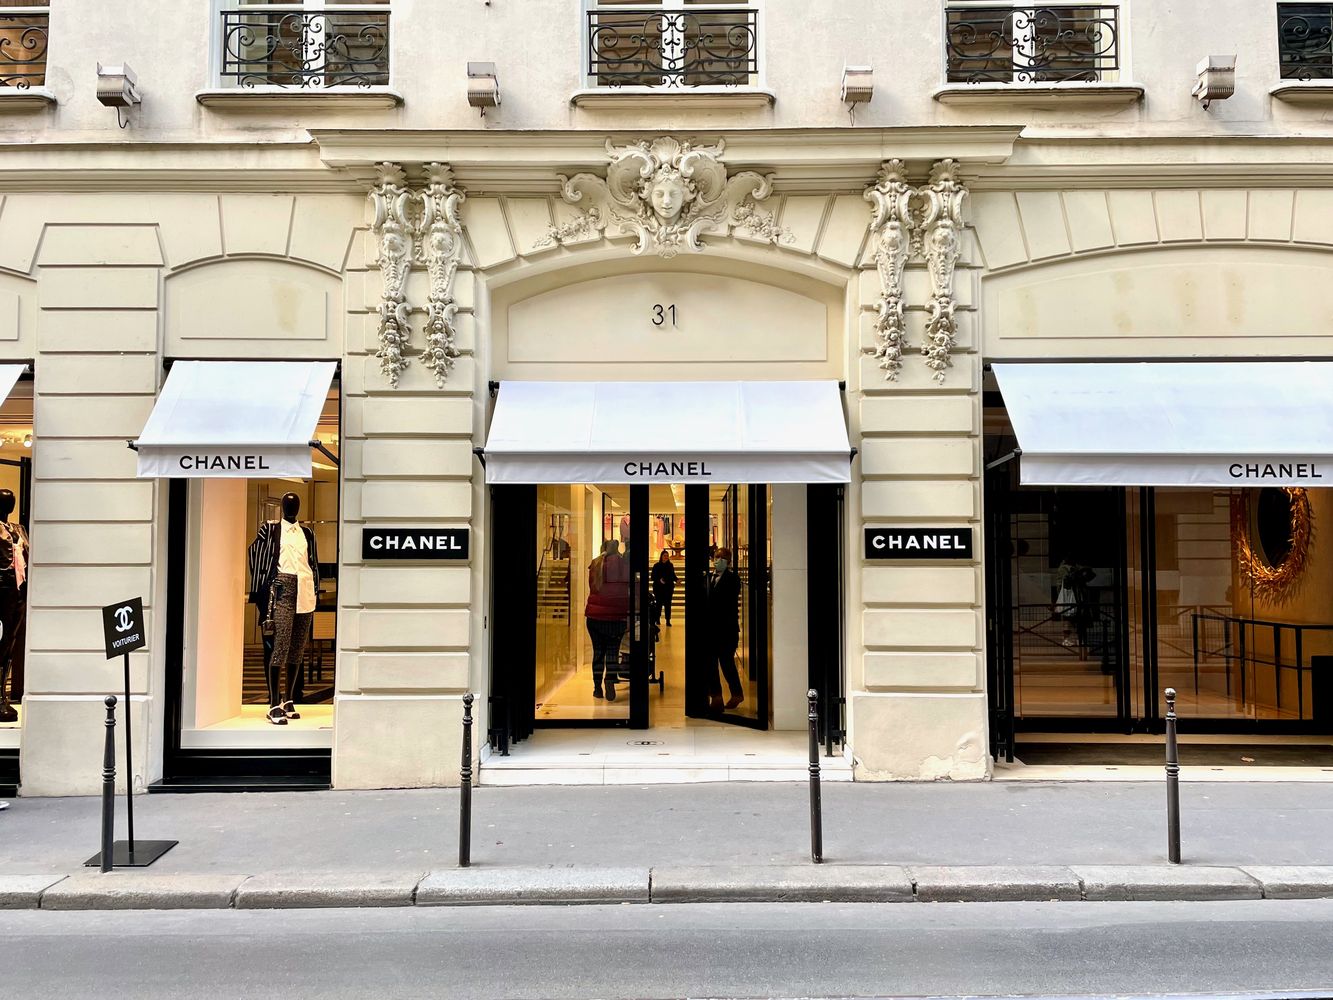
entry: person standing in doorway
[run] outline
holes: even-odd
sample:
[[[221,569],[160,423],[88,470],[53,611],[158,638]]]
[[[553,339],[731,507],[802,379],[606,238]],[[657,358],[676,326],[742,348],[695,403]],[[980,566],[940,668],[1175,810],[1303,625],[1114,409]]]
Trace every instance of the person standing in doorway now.
[[[739,644],[739,615],[740,581],[738,574],[731,567],[731,554],[729,548],[721,547],[716,550],[712,570],[707,580],[706,609],[707,639],[709,646],[708,684],[710,709],[715,712],[734,709],[745,699],[735,660],[735,654]],[[729,698],[723,705],[718,673],[719,668],[728,685]]]
[[[651,577],[654,599],[654,625],[659,625],[664,611],[667,627],[671,627],[672,604],[677,583],[677,577],[669,550],[662,549],[658,563],[653,565]]]
[[[589,596],[585,605],[585,622],[593,647],[592,669],[594,698],[605,698],[609,701],[616,701],[615,681],[619,664],[620,645],[627,628],[629,605],[629,568],[616,539],[603,542],[601,554],[593,560],[588,569]]]

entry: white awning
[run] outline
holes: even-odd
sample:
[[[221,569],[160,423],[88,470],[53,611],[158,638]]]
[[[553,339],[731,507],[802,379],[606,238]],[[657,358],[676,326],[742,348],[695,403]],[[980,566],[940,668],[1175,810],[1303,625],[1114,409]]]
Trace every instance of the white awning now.
[[[1225,487],[1266,485],[1333,486],[1333,362],[1093,363],[993,364],[993,369],[1021,450],[1022,484]]]
[[[309,478],[312,473],[311,442],[337,366],[331,362],[274,362],[180,361],[172,366],[137,445],[139,477],[219,478]]]
[[[4,402],[12,392],[19,379],[28,369],[28,364],[2,364],[0,368],[0,403]]]
[[[554,382],[506,381],[501,384],[485,450],[488,483],[845,483],[850,481],[850,448],[839,386],[832,381],[724,382]]]

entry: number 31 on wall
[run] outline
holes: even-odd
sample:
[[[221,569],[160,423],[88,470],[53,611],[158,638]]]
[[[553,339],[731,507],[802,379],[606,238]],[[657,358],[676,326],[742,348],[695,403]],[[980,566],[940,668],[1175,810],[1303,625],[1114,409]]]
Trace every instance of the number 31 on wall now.
[[[654,326],[661,327],[665,325],[669,322],[674,329],[677,325],[677,308],[675,304],[664,305],[662,304],[654,304],[653,309],[652,322]]]

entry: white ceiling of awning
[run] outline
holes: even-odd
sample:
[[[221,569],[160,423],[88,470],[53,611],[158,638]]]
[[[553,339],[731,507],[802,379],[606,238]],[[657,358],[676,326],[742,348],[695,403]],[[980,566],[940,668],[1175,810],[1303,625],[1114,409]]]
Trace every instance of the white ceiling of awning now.
[[[206,477],[261,478],[269,476],[309,478],[312,468],[309,443],[316,430],[336,367],[334,362],[179,361],[173,365],[137,444],[140,477]]]
[[[664,482],[848,482],[850,477],[850,449],[840,390],[835,382],[805,381],[755,382],[541,382],[506,381],[501,384],[485,450],[489,483]]]
[[[1086,363],[994,364],[993,369],[1021,450],[1020,473],[1023,484],[1182,486],[1333,485],[1333,362],[1200,362]]]

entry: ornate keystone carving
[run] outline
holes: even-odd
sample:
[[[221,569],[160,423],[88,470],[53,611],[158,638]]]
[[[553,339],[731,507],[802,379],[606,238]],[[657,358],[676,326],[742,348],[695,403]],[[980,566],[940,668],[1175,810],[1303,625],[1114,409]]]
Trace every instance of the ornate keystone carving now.
[[[906,180],[906,166],[897,159],[883,163],[874,185],[865,190],[864,196],[874,207],[870,231],[881,286],[875,325],[877,343],[874,354],[887,380],[896,380],[901,370],[905,331],[903,276],[907,262],[912,253],[916,229],[911,212],[913,190]]]
[[[914,189],[907,180],[905,165],[899,159],[884,162],[874,183],[863,195],[873,206],[870,234],[881,286],[875,326],[877,345],[867,351],[874,354],[888,381],[896,381],[901,373],[903,349],[906,343],[903,277],[906,265],[913,258],[924,258],[930,278],[929,316],[921,352],[936,381],[943,384],[946,369],[952,366],[951,353],[956,345],[954,275],[961,255],[962,207],[967,195],[956,160],[946,159],[934,164],[928,185]]]
[[[932,288],[925,339],[920,350],[937,383],[944,383],[946,369],[952,366],[951,352],[956,345],[955,295],[954,282],[956,266],[961,255],[962,207],[968,193],[961,180],[958,163],[950,158],[937,163],[931,172],[929,185],[921,191],[925,204],[923,220],[924,250]]]
[[[381,272],[382,283],[378,335],[380,347],[375,356],[380,362],[381,371],[393,387],[397,386],[401,374],[409,364],[405,351],[409,337],[409,308],[405,300],[405,287],[413,256],[415,226],[410,217],[413,196],[407,185],[405,171],[394,163],[380,163],[378,180],[370,195],[376,212],[371,228],[379,240],[377,262]]]
[[[370,193],[374,208],[372,229],[379,241],[377,261],[382,279],[377,359],[390,385],[396,389],[403,371],[409,366],[410,314],[413,310],[405,298],[406,280],[414,262],[426,265],[430,289],[427,305],[426,344],[421,358],[434,373],[437,386],[443,387],[458,355],[455,342],[453,285],[462,250],[463,230],[458,208],[466,195],[455,186],[450,167],[437,163],[427,164],[425,191],[411,191],[403,168],[388,162],[380,164],[377,183]]]
[[[455,185],[450,167],[432,162],[427,168],[427,185],[423,194],[420,252],[429,273],[429,297],[427,306],[426,343],[422,361],[434,372],[437,387],[443,388],[458,355],[454,318],[457,308],[453,293],[454,281],[463,246],[463,228],[458,211],[465,196]]]
[[[563,200],[582,209],[571,221],[552,227],[536,248],[555,245],[571,238],[604,232],[609,225],[638,238],[632,252],[637,255],[651,250],[667,260],[682,250],[703,251],[703,233],[728,234],[736,228],[772,244],[791,239],[758,204],[770,196],[772,179],[749,170],[730,175],[720,160],[726,144],[701,146],[667,137],[619,146],[607,142],[607,153],[611,160],[605,179],[589,173],[560,177]]]

